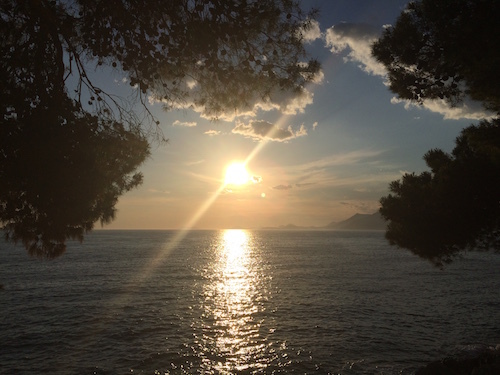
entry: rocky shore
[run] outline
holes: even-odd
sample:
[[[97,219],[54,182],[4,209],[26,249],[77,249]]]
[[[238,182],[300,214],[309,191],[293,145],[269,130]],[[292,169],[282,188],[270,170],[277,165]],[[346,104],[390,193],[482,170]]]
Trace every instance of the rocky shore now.
[[[442,360],[432,362],[426,366],[416,371],[415,375],[500,375],[500,344],[495,347],[477,346],[463,350],[455,355],[446,358]]]

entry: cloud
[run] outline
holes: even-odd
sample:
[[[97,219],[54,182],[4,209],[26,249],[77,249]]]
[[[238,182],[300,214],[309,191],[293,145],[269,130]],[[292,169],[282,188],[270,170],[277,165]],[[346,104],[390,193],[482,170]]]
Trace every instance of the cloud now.
[[[324,73],[322,69],[320,69],[312,78],[310,82],[316,84],[322,84],[324,80]],[[307,63],[303,62],[299,62],[298,66],[302,66],[306,67],[307,65]],[[312,101],[312,96],[311,99]]]
[[[189,166],[198,165],[203,163],[206,161],[203,159],[200,160],[188,162],[185,163],[185,165]]]
[[[305,88],[303,91],[297,94],[293,95],[284,91],[279,92],[274,94],[270,100],[260,100],[256,102],[251,110],[243,114],[247,116],[255,117],[258,110],[268,111],[275,110],[287,115],[294,115],[298,113],[304,113],[306,106],[313,103],[313,94]],[[324,77],[323,73],[322,71],[318,77]],[[318,84],[322,78],[318,78],[317,82]]]
[[[477,120],[495,117],[493,113],[485,111],[481,103],[470,100],[465,100],[457,106],[451,107],[444,99],[425,100],[421,105],[404,99],[393,97],[390,102],[394,104],[404,103],[404,108],[408,110],[415,109],[425,109],[442,115],[444,119],[454,120],[463,119]]]
[[[277,190],[287,190],[292,189],[292,185],[286,185],[280,184],[282,185],[279,185],[272,187],[272,189]]]
[[[312,126],[313,130],[317,130],[316,129],[318,125],[318,122],[314,122]]]
[[[388,73],[383,64],[379,63],[371,54],[372,45],[379,37],[383,28],[378,28],[369,25],[363,24],[342,23],[333,26],[326,31],[325,36],[326,45],[332,53],[336,54],[349,52],[343,61],[357,63],[360,69],[369,74],[386,78]],[[468,100],[458,106],[452,107],[444,100],[425,100],[422,105],[402,99],[396,98],[392,98],[391,103],[395,104],[404,103],[405,109],[409,110],[415,107],[425,109],[431,112],[440,114],[446,119],[468,119],[475,120],[494,117],[494,114],[486,112],[480,103]],[[383,83],[388,85],[387,81]]]
[[[262,182],[262,177],[260,176],[255,175],[251,177],[251,182],[255,184],[257,184],[261,182]]]
[[[307,135],[307,131],[304,125],[302,124],[299,129],[295,131],[290,125],[288,128],[280,128],[266,121],[261,120],[259,121],[251,121],[247,124],[238,121],[232,132],[236,134],[240,134],[255,140],[262,140],[284,142],[302,136]]]
[[[153,188],[149,188],[151,189],[148,189],[148,192],[155,194],[162,194],[167,195],[171,194],[171,192],[167,190],[161,190]]]
[[[350,51],[344,59],[344,61],[356,62],[361,69],[367,73],[379,76],[386,77],[386,70],[383,64],[379,63],[371,54],[372,43],[380,37],[381,29],[370,25],[362,24],[342,23],[333,26],[326,31],[325,37],[326,45],[332,53],[337,54],[346,51]]]
[[[205,131],[204,134],[206,134],[210,136],[213,136],[221,134],[221,131],[214,130],[210,129],[212,130]]]
[[[284,169],[288,180],[296,181],[294,186],[306,189],[329,189],[335,187],[351,187],[349,189],[368,188],[372,191],[386,190],[387,184],[391,181],[401,178],[401,174],[395,171],[393,167],[389,168],[385,168],[380,158],[384,151],[364,150],[359,150],[348,153],[333,155],[309,162],[289,166]],[[363,172],[359,172],[353,173],[354,170]]]
[[[380,206],[379,202],[369,201],[364,201],[353,200],[349,201],[343,201],[339,202],[339,204],[350,208],[359,213],[371,214],[377,212]]]
[[[301,34],[304,42],[309,43],[311,43],[316,40],[321,38],[322,34],[320,29],[319,22],[315,20],[311,20],[308,28],[304,29],[301,30]]]
[[[296,166],[294,168],[299,171],[308,171],[322,169],[334,166],[349,165],[353,165],[361,163],[366,163],[367,161],[371,161],[375,159],[379,156],[385,152],[382,150],[357,150],[341,154],[337,154],[313,161]]]
[[[191,90],[192,90],[198,86],[198,83],[193,79],[191,79],[186,81],[186,86]]]
[[[233,122],[236,118],[247,117],[256,117],[259,111],[278,111],[283,114],[290,115],[294,115],[300,113],[304,113],[307,106],[313,103],[314,94],[305,88],[298,92],[294,92],[284,91],[277,88],[274,92],[270,93],[269,98],[264,99],[257,93],[249,100],[246,108],[230,109],[217,115],[217,119],[222,121]],[[158,103],[162,103],[167,110],[184,110],[188,109],[200,114],[201,118],[213,120],[213,115],[207,113],[205,106],[197,105],[193,101],[187,98],[181,102],[173,102],[151,96],[148,99],[151,105]],[[314,78],[312,83],[318,84],[322,82],[324,78],[324,73],[320,70]],[[176,121],[175,125],[184,125],[180,121]],[[192,124],[197,125],[194,123],[185,123]]]
[[[295,186],[301,188],[299,187],[304,187],[312,185],[313,185],[317,184],[313,182],[310,182],[306,183],[296,183]]]
[[[177,120],[172,123],[172,126],[180,126],[189,127],[193,127],[197,126],[197,123],[195,122],[182,122],[178,120]]]

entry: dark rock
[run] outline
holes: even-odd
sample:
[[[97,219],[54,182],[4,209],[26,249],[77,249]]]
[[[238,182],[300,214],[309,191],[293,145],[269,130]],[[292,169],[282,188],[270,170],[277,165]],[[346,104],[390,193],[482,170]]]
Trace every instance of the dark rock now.
[[[432,362],[426,366],[416,371],[415,375],[500,375],[500,345],[495,348],[484,348],[472,352],[466,353],[456,357],[449,357],[442,360]]]

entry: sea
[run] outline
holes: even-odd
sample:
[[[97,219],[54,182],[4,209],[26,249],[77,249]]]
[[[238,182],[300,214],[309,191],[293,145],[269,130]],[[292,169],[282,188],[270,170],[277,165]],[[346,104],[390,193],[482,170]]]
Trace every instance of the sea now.
[[[500,254],[470,252],[441,269],[403,249],[389,246],[383,232],[357,231],[224,230],[216,231],[127,231],[101,230],[90,233],[82,243],[70,242],[64,256],[51,260],[30,258],[23,247],[0,241],[0,374],[380,374],[414,374],[417,369],[435,360],[500,343]]]

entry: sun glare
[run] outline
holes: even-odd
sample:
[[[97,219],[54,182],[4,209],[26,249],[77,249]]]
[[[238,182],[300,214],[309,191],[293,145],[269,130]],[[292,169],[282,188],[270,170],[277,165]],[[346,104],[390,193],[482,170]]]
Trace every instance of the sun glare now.
[[[225,185],[241,185],[245,184],[249,181],[250,177],[247,171],[244,163],[234,162],[227,167],[224,181]]]

